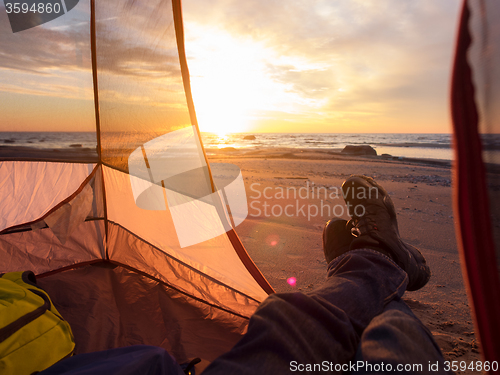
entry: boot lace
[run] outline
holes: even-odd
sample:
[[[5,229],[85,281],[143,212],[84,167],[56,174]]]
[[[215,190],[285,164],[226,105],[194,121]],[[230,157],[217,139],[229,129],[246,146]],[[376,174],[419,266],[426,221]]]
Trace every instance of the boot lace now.
[[[377,225],[375,220],[377,208],[368,206],[366,209],[365,215],[356,219],[352,219],[353,225],[351,229],[351,234],[355,237],[359,237],[367,234],[373,231],[378,231]]]

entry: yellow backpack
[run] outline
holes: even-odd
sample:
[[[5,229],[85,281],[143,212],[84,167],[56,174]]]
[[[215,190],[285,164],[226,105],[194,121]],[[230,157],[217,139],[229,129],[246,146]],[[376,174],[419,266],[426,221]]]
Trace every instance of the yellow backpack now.
[[[58,312],[46,292],[37,286],[35,275],[30,271],[0,274],[0,375],[29,375],[45,369],[62,359],[72,354],[75,346],[73,334],[69,325]]]

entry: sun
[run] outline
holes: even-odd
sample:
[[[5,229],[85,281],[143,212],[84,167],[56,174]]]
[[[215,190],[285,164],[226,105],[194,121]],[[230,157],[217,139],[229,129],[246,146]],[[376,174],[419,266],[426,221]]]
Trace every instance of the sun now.
[[[219,135],[223,134],[243,132],[247,131],[250,127],[249,115],[254,101],[253,94],[248,89],[252,85],[244,77],[238,76],[230,70],[225,70],[223,64],[212,64],[210,67],[203,68],[209,71],[201,77],[192,78],[192,84],[193,98],[199,126],[201,131],[205,131],[215,133]]]
[[[307,72],[325,68],[320,64],[298,57],[283,55],[262,41],[231,34],[226,31],[193,22],[186,25],[187,40],[186,45],[192,93],[200,131],[215,133],[219,135],[244,132],[271,131],[279,128],[275,121],[277,113],[288,118],[296,114],[303,114],[305,109],[315,113],[327,101],[302,97],[291,84],[283,81],[274,69],[269,68],[274,64],[283,68],[278,72]]]
[[[239,102],[238,98],[229,96],[226,94],[229,84],[223,84],[220,80],[218,85],[209,83],[216,78],[209,78],[200,86],[193,90],[193,95],[198,123],[201,131],[214,133],[219,136],[223,136],[229,133],[237,133],[247,131],[250,127],[248,116],[248,112],[244,105],[245,98],[241,98]]]
[[[263,70],[266,66],[261,62],[263,53],[261,46],[251,41],[243,41],[221,31],[200,29],[195,23],[188,28],[194,36],[187,44],[192,52],[188,51],[191,80],[192,93],[199,126],[201,131],[215,133],[220,136],[230,133],[235,133],[252,131],[255,119],[255,113],[263,108],[266,103],[265,95],[271,90],[265,89],[269,83],[269,79]]]

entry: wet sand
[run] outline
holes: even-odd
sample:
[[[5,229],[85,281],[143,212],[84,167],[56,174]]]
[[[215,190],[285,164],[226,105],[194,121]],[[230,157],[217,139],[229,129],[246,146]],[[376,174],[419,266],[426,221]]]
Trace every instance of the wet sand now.
[[[455,234],[455,219],[452,207],[452,180],[451,163],[442,161],[427,161],[410,159],[390,160],[379,157],[350,157],[318,150],[283,149],[279,150],[250,150],[245,152],[230,150],[207,150],[210,162],[226,162],[238,165],[244,178],[249,204],[249,216],[236,230],[251,257],[277,292],[309,291],[321,284],[325,277],[326,264],[322,250],[322,230],[325,222],[332,216],[348,217],[340,192],[341,183],[352,174],[362,174],[375,178],[389,193],[397,209],[400,232],[404,240],[420,249],[427,259],[432,271],[431,281],[419,291],[405,293],[404,300],[432,332],[446,359],[453,361],[465,361],[480,360],[479,350],[463,281]],[[291,277],[297,278],[294,288],[286,282]],[[314,206],[319,207],[318,213],[314,217],[315,211]],[[458,372],[464,375],[474,372]],[[288,212],[283,211],[288,204]]]
[[[56,148],[52,149],[48,148],[35,148],[19,146],[6,146],[0,145],[0,160],[44,161],[65,162],[63,161],[82,162],[98,162],[98,157],[95,149],[81,147],[63,148]]]

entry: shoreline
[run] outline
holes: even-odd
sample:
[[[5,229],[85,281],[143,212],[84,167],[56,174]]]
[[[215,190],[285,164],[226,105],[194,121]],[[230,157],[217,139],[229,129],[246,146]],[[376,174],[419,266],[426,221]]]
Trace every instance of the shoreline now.
[[[417,165],[424,166],[432,166],[451,169],[455,161],[449,160],[428,158],[400,157],[385,154],[374,156],[360,156],[343,154],[341,148],[313,148],[269,147],[235,148],[231,147],[217,148],[204,147],[208,159],[225,159],[229,160],[241,158],[272,159],[324,160],[355,161],[366,161],[380,163]],[[98,163],[98,156],[95,149],[86,147],[52,148],[41,148],[7,145],[0,145],[0,162],[12,160],[23,161],[40,161]],[[119,160],[120,170],[128,170],[126,158],[117,150],[113,150],[113,154],[106,157]],[[485,162],[485,166],[489,174],[495,175],[500,174],[500,164]]]
[[[402,162],[418,164],[438,165],[444,167],[451,167],[452,161],[439,159],[427,159],[421,158],[399,157],[389,155],[365,156],[350,155],[341,153],[342,149],[336,148],[319,148],[263,147],[241,148],[239,149],[231,147],[217,148],[205,148],[208,159],[215,158],[272,158],[295,159],[322,160],[332,159],[357,161],[364,160],[387,162]],[[98,158],[96,150],[91,148],[78,147],[64,148],[42,148],[7,145],[0,145],[0,160],[21,160],[25,161],[34,160],[41,161],[45,160],[50,161],[61,160],[74,161],[72,160],[82,161],[97,162]]]
[[[16,160],[23,161],[42,161],[65,162],[65,161],[84,162],[94,163],[98,161],[98,156],[95,149],[79,147],[67,148],[41,148],[18,146],[8,146],[0,145],[0,161]]]
[[[208,158],[225,158],[229,159],[234,158],[272,158],[295,159],[322,160],[347,160],[358,161],[367,160],[377,162],[394,162],[398,163],[403,162],[418,164],[438,165],[442,167],[452,167],[452,160],[403,157],[399,157],[390,155],[364,156],[360,156],[345,154],[341,154],[342,149],[338,148],[332,148],[328,149],[320,148],[266,148],[238,149],[230,147],[224,148],[205,148]]]

